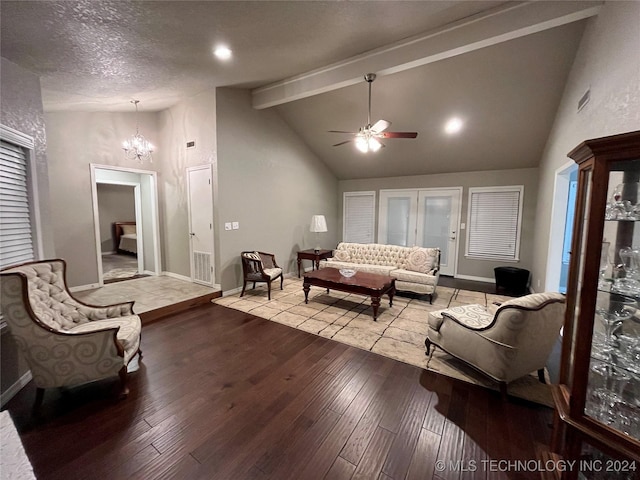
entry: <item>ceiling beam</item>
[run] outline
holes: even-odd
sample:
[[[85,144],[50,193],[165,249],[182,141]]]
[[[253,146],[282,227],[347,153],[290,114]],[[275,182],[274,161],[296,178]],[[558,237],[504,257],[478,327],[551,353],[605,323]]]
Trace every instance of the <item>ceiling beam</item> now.
[[[452,57],[597,15],[602,3],[571,1],[556,2],[528,2],[510,3],[462,20],[430,32],[409,38],[321,68],[252,90],[252,106],[258,110],[338,89],[361,82],[365,73],[374,72],[380,76],[395,73]]]

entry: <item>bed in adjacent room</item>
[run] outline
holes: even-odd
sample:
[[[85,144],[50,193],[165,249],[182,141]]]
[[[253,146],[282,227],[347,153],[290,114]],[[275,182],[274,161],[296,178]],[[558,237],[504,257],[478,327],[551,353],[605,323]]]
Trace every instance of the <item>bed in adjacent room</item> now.
[[[137,235],[136,222],[115,222],[115,245],[116,243],[118,253],[128,253],[137,255]]]

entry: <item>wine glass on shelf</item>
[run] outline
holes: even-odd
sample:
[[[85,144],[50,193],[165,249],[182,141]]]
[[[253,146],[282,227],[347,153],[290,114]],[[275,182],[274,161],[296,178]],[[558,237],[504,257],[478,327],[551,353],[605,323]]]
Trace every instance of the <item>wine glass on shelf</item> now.
[[[603,348],[603,352],[611,352],[616,349],[616,345],[613,340],[614,332],[622,325],[624,321],[632,318],[636,311],[637,303],[632,299],[621,297],[621,299],[603,301],[597,304],[596,309],[597,316],[603,325],[605,336]]]
[[[609,286],[605,278],[606,271],[608,267],[609,263],[609,252],[610,242],[602,242],[602,246],[600,260],[599,271],[600,273],[599,278],[598,289],[605,289]]]
[[[592,363],[590,368],[591,372],[589,383],[589,390],[587,398],[586,413],[609,425],[616,426],[619,422],[619,411],[621,406],[627,405],[624,399],[624,392],[631,378],[625,370],[609,363],[596,361]]]

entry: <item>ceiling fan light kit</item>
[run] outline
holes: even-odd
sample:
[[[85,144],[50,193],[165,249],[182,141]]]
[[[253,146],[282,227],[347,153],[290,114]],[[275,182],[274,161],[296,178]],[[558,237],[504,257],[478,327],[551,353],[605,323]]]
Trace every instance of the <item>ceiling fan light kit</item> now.
[[[352,132],[331,130],[330,133],[346,133],[354,135],[354,139],[341,142],[332,146],[339,146],[347,143],[354,142],[357,149],[363,153],[372,152],[376,152],[385,146],[379,139],[384,138],[417,138],[417,132],[387,132],[385,131],[392,123],[385,120],[379,120],[372,125],[371,122],[371,84],[376,78],[376,74],[372,73],[368,73],[363,77],[369,86],[368,91],[368,111],[367,124],[360,128],[358,132]]]

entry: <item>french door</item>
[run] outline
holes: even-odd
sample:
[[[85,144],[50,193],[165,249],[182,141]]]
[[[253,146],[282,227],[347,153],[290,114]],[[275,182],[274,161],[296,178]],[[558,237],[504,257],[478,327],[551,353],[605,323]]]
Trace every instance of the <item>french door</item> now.
[[[437,247],[441,249],[441,274],[454,276],[456,272],[458,249],[459,228],[462,187],[443,188],[402,190],[380,190],[380,197],[378,243],[406,246]]]

